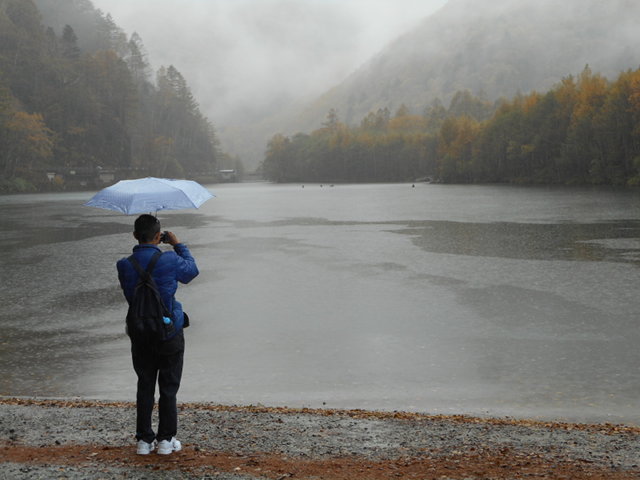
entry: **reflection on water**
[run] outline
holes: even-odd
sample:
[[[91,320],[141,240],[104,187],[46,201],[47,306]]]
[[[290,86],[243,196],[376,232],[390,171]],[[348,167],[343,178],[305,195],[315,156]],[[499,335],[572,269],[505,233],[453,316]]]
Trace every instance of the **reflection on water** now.
[[[462,413],[640,423],[640,385],[637,320],[640,249],[640,194],[629,190],[385,185],[336,186],[332,188],[246,184],[212,187],[218,196],[196,211],[161,213],[162,222],[190,245],[202,274],[178,293],[191,317],[181,400],[299,406],[416,410],[433,413]],[[133,218],[80,206],[91,194],[0,196],[0,221],[4,250],[0,265],[3,280],[1,294],[0,392],[5,395],[77,396],[132,400],[135,386],[123,324],[125,305],[117,285],[115,261],[131,251]]]

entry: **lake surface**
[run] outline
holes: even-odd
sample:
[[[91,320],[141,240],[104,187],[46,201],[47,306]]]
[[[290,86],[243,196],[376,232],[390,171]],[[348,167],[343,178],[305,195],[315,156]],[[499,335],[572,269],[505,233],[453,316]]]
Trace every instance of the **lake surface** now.
[[[470,414],[640,424],[640,334],[638,326],[640,271],[640,191],[607,189],[522,188],[504,186],[384,185],[305,185],[227,184],[210,187],[218,195],[198,210],[160,213],[161,221],[191,248],[202,274],[191,283],[177,292],[192,320],[187,336],[186,366],[179,401],[416,411],[437,414]],[[126,306],[116,280],[115,261],[129,253],[134,243],[131,233],[134,217],[81,206],[91,193],[0,196],[0,228],[4,253],[0,259],[1,287],[0,394],[133,400],[136,385],[123,324]]]

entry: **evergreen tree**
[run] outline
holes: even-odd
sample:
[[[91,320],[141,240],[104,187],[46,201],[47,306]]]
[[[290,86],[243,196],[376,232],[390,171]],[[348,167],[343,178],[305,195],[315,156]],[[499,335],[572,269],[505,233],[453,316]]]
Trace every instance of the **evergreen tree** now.
[[[80,56],[80,50],[77,43],[78,39],[73,29],[70,25],[65,25],[62,36],[61,47],[62,45],[62,54],[65,58],[77,60]]]

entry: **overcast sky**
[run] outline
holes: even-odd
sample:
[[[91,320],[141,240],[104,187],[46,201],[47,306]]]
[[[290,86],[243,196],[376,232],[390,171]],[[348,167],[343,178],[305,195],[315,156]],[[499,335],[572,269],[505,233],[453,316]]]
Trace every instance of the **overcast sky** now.
[[[112,16],[128,35],[135,31],[142,37],[154,68],[163,65],[174,65],[186,78],[204,113],[218,125],[241,112],[302,96],[317,95],[339,82],[388,43],[416,25],[424,18],[445,4],[447,0],[93,0],[94,5]]]

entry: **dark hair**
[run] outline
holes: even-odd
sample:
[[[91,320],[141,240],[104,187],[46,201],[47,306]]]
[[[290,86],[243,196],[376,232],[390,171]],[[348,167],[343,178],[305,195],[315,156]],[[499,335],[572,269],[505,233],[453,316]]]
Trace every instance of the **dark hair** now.
[[[161,229],[160,221],[154,215],[144,214],[137,218],[134,224],[134,234],[137,240],[142,243],[150,243]]]

